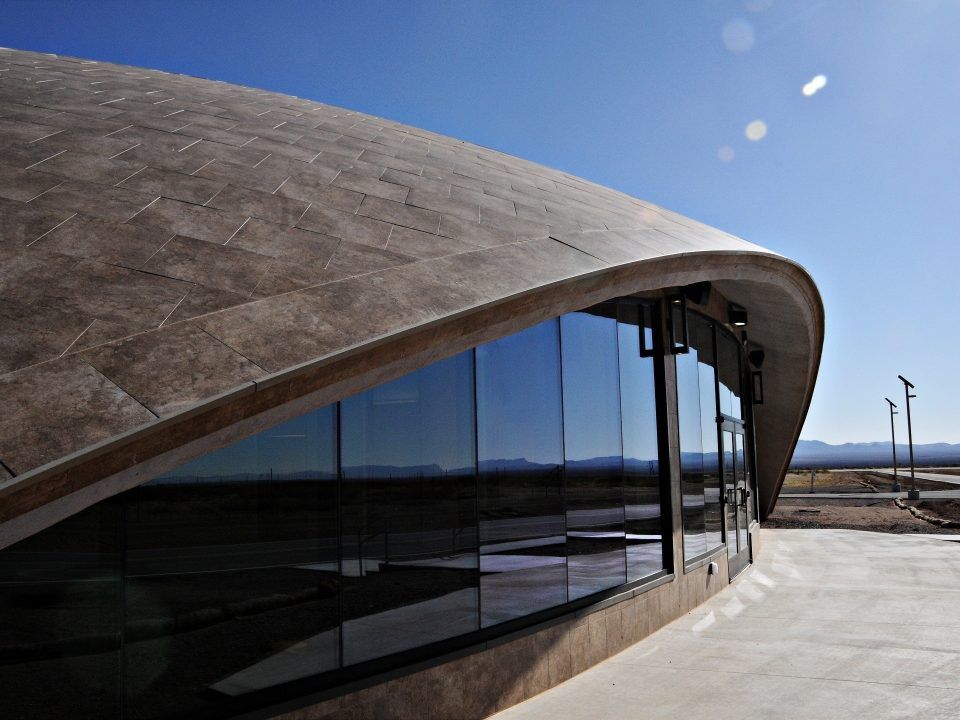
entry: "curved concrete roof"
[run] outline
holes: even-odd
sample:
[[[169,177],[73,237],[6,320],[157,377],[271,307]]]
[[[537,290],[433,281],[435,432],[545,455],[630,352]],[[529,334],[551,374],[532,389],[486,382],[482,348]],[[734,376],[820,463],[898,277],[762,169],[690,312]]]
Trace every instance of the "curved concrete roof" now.
[[[757,408],[761,507],[771,508],[809,403],[822,345],[823,310],[816,288],[802,267],[751,243],[611,189],[498,152],[386,120],[285,95],[150,70],[28,52],[0,49],[0,403],[0,546],[211,448],[459,350],[610,297],[710,279],[725,297],[749,307],[751,339],[766,346],[766,404]]]

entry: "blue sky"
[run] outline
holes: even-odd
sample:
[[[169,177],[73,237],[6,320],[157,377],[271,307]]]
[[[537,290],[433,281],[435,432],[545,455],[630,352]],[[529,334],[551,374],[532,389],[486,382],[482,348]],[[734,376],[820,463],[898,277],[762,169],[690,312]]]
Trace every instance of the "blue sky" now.
[[[108,60],[214,78],[294,94],[379,115],[494,148],[595,180],[755,241],[801,262],[817,280],[827,308],[827,338],[820,378],[803,437],[831,442],[881,440],[889,434],[884,395],[902,401],[898,372],[915,381],[919,396],[913,404],[915,442],[960,441],[957,319],[960,211],[960,3],[949,0],[656,0],[623,2],[214,2],[4,1],[0,45]],[[827,86],[809,98],[800,89],[818,73],[827,77]],[[763,120],[767,135],[756,142],[744,137],[747,124]]]

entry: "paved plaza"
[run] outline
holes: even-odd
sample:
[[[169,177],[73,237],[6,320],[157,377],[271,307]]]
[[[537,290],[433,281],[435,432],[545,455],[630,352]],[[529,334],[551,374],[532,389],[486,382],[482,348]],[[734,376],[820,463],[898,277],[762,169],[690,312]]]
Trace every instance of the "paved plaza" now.
[[[960,717],[960,545],[932,537],[891,535],[849,530],[762,530],[763,548],[755,564],[733,584],[700,607],[632,647],[559,686],[495,716],[499,720],[541,719],[564,720],[642,719],[729,720],[953,719]]]

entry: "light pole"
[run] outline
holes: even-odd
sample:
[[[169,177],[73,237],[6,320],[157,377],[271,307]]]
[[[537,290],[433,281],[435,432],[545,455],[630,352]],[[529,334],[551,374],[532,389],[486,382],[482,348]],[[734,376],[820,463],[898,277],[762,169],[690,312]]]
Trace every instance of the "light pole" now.
[[[888,398],[884,398],[889,405],[891,426],[892,449],[893,455],[894,482],[892,490],[894,492],[900,492],[902,488],[899,483],[897,469],[896,448],[895,437],[894,420],[893,416],[898,413],[895,409],[897,406]]]
[[[908,494],[909,499],[917,500],[920,496],[916,488],[914,454],[912,440],[912,429],[910,409],[910,399],[917,396],[909,392],[916,387],[901,375],[897,377],[904,383],[908,424],[908,434],[910,458],[911,478],[912,487]]]

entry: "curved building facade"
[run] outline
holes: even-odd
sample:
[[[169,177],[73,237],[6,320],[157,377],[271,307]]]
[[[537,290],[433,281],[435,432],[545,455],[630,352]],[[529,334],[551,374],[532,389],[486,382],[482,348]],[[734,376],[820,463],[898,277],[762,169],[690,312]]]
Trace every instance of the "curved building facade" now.
[[[0,352],[0,691],[10,717],[482,717],[563,681],[696,606],[747,567],[758,548],[757,524],[772,509],[812,394],[822,343],[824,309],[805,270],[781,256],[658,207],[554,170],[411,127],[301,99],[167,73],[12,50],[0,50],[0,311],[6,329]]]

